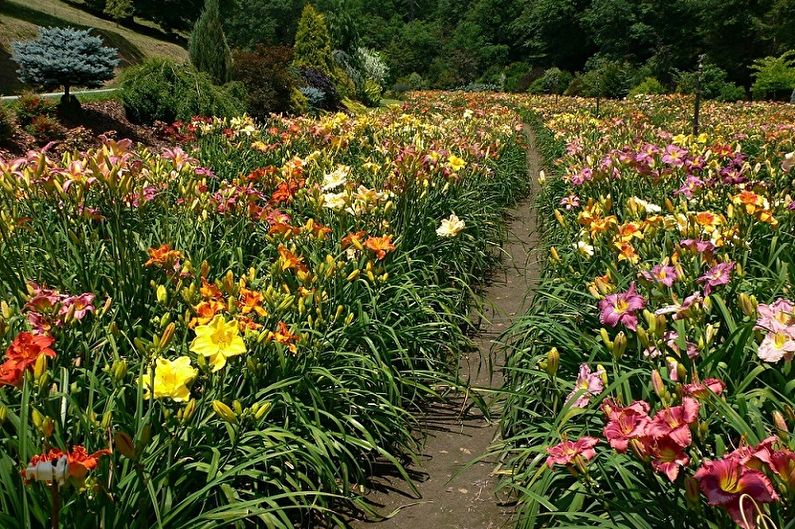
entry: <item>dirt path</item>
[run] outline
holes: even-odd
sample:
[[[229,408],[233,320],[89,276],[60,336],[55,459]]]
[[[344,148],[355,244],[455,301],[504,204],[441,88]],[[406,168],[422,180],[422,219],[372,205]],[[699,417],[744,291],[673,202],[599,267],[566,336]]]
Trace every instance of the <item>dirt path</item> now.
[[[354,529],[495,529],[509,526],[511,509],[502,505],[495,495],[496,477],[491,474],[496,462],[486,459],[461,470],[484,454],[498,432],[498,410],[492,410],[491,422],[481,414],[464,395],[445,403],[432,406],[420,421],[427,438],[419,464],[410,469],[416,479],[415,485],[422,497],[417,498],[408,485],[398,478],[380,477],[375,479],[374,490],[368,497],[383,515],[395,514],[384,521],[356,521],[351,524]],[[484,293],[484,317],[479,335],[474,339],[478,348],[460,361],[461,378],[478,388],[501,388],[503,380],[501,371],[502,359],[494,342],[510,325],[515,316],[524,312],[527,307],[527,295],[533,279],[537,276],[535,220],[531,197],[519,203],[510,213],[510,233],[505,245],[502,269],[496,272]],[[541,166],[530,130],[526,129],[530,142],[528,154],[528,173],[534,184]],[[493,364],[494,372],[491,376],[488,364]],[[494,396],[486,392],[485,397],[489,400]]]

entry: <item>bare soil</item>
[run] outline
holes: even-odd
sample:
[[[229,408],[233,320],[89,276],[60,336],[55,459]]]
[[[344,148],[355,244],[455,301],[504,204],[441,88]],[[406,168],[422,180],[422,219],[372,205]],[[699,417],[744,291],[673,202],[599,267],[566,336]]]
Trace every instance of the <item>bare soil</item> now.
[[[463,357],[459,366],[462,379],[469,381],[473,391],[479,391],[492,405],[488,418],[473,405],[469,395],[461,394],[445,402],[432,405],[420,421],[422,434],[426,436],[422,455],[418,463],[410,468],[419,497],[399,478],[383,475],[374,478],[371,491],[367,498],[385,518],[378,520],[355,520],[351,524],[354,529],[497,529],[509,526],[512,513],[510,498],[498,498],[495,491],[498,479],[493,473],[497,462],[487,454],[492,442],[498,434],[499,409],[495,397],[503,382],[504,348],[498,341],[515,317],[527,310],[534,281],[538,276],[536,217],[531,197],[521,202],[509,213],[510,223],[509,237],[503,247],[504,258],[501,269],[495,273],[490,284],[484,288],[485,305],[480,330],[475,340],[478,349]],[[535,149],[535,140],[530,129],[525,128],[528,138],[528,175],[534,185],[540,168],[540,159]]]

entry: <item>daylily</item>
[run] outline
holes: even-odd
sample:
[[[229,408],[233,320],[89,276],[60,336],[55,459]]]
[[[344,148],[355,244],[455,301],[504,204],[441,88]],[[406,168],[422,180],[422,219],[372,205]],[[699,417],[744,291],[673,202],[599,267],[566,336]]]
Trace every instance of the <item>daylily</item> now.
[[[697,421],[700,405],[695,399],[688,397],[684,397],[681,405],[660,410],[653,419],[648,429],[648,433],[655,439],[659,439],[665,436],[669,437],[680,446],[684,448],[690,445],[692,441],[692,435],[690,429],[690,425]]]
[[[758,357],[763,361],[774,363],[779,361],[783,358],[787,362],[791,361],[795,352],[795,326],[782,329],[778,329],[767,334],[759,346],[757,352]]]
[[[723,262],[714,266],[696,281],[699,283],[704,283],[704,295],[706,296],[710,295],[714,287],[728,284],[731,278],[731,273],[735,265],[733,262]]]
[[[779,498],[770,481],[763,473],[743,465],[735,458],[726,458],[715,461],[705,461],[693,476],[697,479],[702,492],[707,498],[707,504],[714,506],[719,506],[725,509],[735,523],[744,529],[756,529],[754,519],[756,515],[752,500],[757,503],[769,503],[777,501]]]
[[[549,455],[546,461],[547,468],[552,468],[555,464],[564,465],[569,465],[579,460],[583,462],[587,461],[593,458],[597,454],[593,448],[599,441],[596,437],[583,437],[575,441],[564,441],[555,446],[545,449]]]
[[[155,399],[170,398],[177,402],[182,402],[191,398],[188,386],[198,374],[198,370],[192,367],[190,358],[185,355],[174,360],[170,360],[163,358],[157,358],[154,374],[154,390],[153,395]],[[141,377],[140,381],[146,391],[145,398],[148,398],[152,390],[152,376],[151,369]]]
[[[667,287],[671,287],[678,278],[678,273],[675,267],[668,265],[655,265],[651,271],[645,271],[641,272],[642,277],[648,281],[661,284]]]
[[[654,441],[647,449],[652,459],[652,467],[658,472],[665,474],[671,482],[675,481],[678,476],[681,467],[685,466],[689,463],[690,459],[681,446],[668,436],[665,436]]]
[[[228,322],[221,316],[217,316],[208,324],[199,326],[195,328],[196,337],[191,344],[190,350],[195,353],[207,357],[215,372],[226,366],[227,358],[245,353],[247,349],[245,344],[239,333],[239,327],[235,321]]]
[[[364,242],[364,247],[374,252],[378,260],[383,260],[387,254],[395,250],[396,248],[394,244],[392,244],[392,235],[386,235],[381,237],[375,237],[371,236]]]
[[[572,407],[582,408],[588,405],[591,396],[600,394],[604,388],[604,382],[603,377],[607,376],[603,366],[598,366],[596,371],[592,372],[588,364],[581,364],[578,376],[573,389],[567,398],[566,402],[570,401],[580,392]]]
[[[609,420],[603,431],[605,437],[613,449],[620,453],[626,452],[630,441],[645,436],[650,420],[648,415],[649,405],[644,401],[637,401],[626,407],[621,407],[611,402],[605,403],[602,408]]]
[[[600,320],[602,324],[614,327],[620,323],[634,331],[637,326],[637,319],[636,312],[645,308],[646,303],[643,297],[637,294],[634,281],[627,292],[611,294],[607,296],[599,302],[600,316]]]
[[[436,230],[436,234],[441,237],[449,238],[457,236],[466,227],[465,222],[459,219],[454,212],[447,218],[442,220],[439,227]]]

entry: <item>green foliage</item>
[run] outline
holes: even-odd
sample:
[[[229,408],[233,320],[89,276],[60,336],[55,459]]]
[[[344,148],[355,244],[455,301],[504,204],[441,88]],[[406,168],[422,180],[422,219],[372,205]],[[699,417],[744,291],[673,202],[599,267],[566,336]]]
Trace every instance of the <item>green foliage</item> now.
[[[751,89],[754,99],[769,99],[781,101],[788,101],[795,87],[795,50],[791,50],[777,57],[767,57],[758,59],[751,65],[752,75],[754,82]]]
[[[16,120],[13,111],[7,105],[0,104],[0,143],[4,142],[11,138],[15,130],[15,126]]]
[[[323,15],[316,10],[311,4],[307,4],[302,12],[295,38],[293,65],[296,69],[311,68],[330,78],[334,78],[337,67],[334,61],[332,53],[331,40]]]
[[[559,95],[563,94],[573,81],[574,77],[570,72],[564,71],[556,67],[545,70],[542,76],[535,80],[529,87],[529,92],[541,94],[542,93]]]
[[[52,101],[37,94],[31,91],[26,91],[16,100],[15,108],[18,122],[23,127],[28,126],[37,116],[53,116],[55,113],[55,105]]]
[[[40,28],[37,39],[30,41],[12,43],[12,59],[19,64],[18,76],[22,82],[48,88],[63,86],[67,102],[71,86],[97,87],[114,76],[114,69],[119,63],[117,50],[103,46],[101,38],[91,35],[88,30],[80,30],[68,27],[52,28]]]
[[[522,92],[527,91],[531,83],[532,67],[526,63],[520,62],[515,62],[505,67],[504,72],[503,89],[508,92]]]
[[[655,77],[646,77],[643,81],[631,89],[628,95],[631,96],[641,95],[662,94],[667,93],[665,88]]]
[[[703,66],[701,77],[700,89],[703,98],[727,101],[736,101],[745,97],[745,92],[742,87],[738,87],[735,83],[727,81],[727,72],[714,64],[708,63]],[[698,80],[698,71],[690,72],[677,72],[675,76],[676,84],[676,91],[679,93],[691,94],[695,93]]]
[[[253,117],[263,120],[271,113],[279,113],[289,111],[292,105],[291,101],[296,87],[296,82],[289,68],[292,57],[292,49],[283,46],[271,47],[260,45],[253,52],[237,51],[234,56],[233,79],[242,83],[246,90],[247,112]]]
[[[414,72],[409,75],[397,79],[393,87],[393,90],[398,93],[404,93],[408,91],[427,89],[429,85],[427,80],[418,73]]]
[[[174,63],[163,59],[150,59],[140,65],[131,67],[122,72],[121,97],[128,119],[135,123],[151,123],[155,121],[172,122],[176,120],[189,120],[194,116],[212,116],[229,117],[239,115],[245,112],[245,103],[241,96],[239,86],[233,83],[223,87],[214,86],[207,74],[198,71],[190,65]]]
[[[189,53],[191,62],[199,71],[206,72],[216,84],[223,84],[229,80],[231,64],[231,53],[224,33],[219,10],[219,0],[206,0],[205,6],[191,33],[189,45]]]
[[[103,9],[104,13],[116,20],[123,20],[132,17],[134,10],[133,0],[107,0]]]
[[[632,66],[628,63],[621,61],[615,61],[602,58],[594,61],[590,69],[581,75],[575,78],[566,90],[566,95],[577,95],[591,97],[621,98],[626,96],[634,83]]]

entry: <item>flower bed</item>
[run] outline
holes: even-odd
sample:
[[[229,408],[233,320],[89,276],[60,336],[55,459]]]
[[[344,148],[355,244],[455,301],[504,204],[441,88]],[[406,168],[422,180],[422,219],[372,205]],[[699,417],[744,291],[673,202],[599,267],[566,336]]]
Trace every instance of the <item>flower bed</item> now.
[[[520,499],[519,527],[791,527],[795,514],[795,443],[789,432],[795,425],[795,385],[792,381],[795,328],[793,281],[795,206],[792,195],[795,108],[788,105],[707,103],[702,110],[702,135],[689,136],[692,100],[674,97],[647,97],[603,104],[601,117],[595,117],[591,100],[517,97],[514,101],[536,125],[541,146],[550,164],[537,202],[548,260],[531,310],[509,331],[517,342],[509,357],[507,404],[503,423],[506,484]]]
[[[4,353],[0,370],[0,527],[45,527],[58,515],[62,527],[192,527],[260,526],[290,528],[349,506],[368,508],[357,496],[375,458],[390,461],[402,472],[401,457],[415,452],[411,412],[455,380],[458,354],[467,346],[469,284],[488,270],[504,233],[503,211],[526,188],[525,159],[515,111],[495,103],[487,112],[467,100],[442,96],[356,117],[330,115],[317,120],[275,117],[261,128],[246,120],[180,122],[170,129],[176,145],[158,154],[123,141],[108,141],[100,148],[55,159],[43,151],[0,163],[0,344]]]

